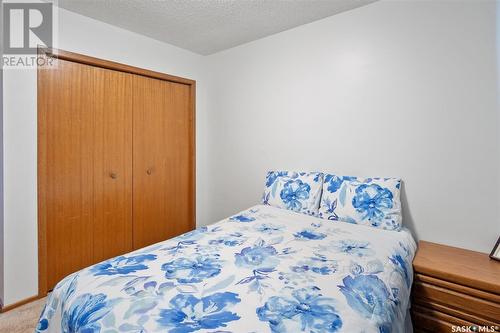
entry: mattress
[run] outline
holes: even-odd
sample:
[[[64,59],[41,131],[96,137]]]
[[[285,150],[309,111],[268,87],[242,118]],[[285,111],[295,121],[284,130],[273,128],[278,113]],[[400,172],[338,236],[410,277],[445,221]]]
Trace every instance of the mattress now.
[[[404,332],[412,279],[412,261],[417,247],[410,233],[404,228],[400,231],[390,231],[346,223],[326,220],[265,205],[257,205],[212,225],[206,226],[172,239],[105,261],[72,274],[59,282],[48,298],[38,324],[37,332],[169,332],[174,333],[197,332]]]

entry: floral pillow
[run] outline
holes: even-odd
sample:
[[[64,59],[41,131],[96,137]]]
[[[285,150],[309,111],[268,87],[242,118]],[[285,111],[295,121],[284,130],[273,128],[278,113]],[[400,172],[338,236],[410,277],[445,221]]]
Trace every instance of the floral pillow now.
[[[265,204],[306,214],[313,215],[317,215],[318,211],[322,188],[323,180],[323,174],[318,172],[302,172],[280,171],[269,171],[266,177],[266,185],[262,201]]]
[[[325,219],[333,220],[365,225],[388,230],[400,230],[402,222],[400,196],[400,192],[401,180],[394,178],[363,178],[325,174],[324,176],[323,191],[319,212],[319,216]]]

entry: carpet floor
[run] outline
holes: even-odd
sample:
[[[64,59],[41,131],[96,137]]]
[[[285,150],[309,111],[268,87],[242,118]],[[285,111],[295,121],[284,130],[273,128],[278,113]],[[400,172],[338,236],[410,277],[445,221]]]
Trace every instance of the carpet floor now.
[[[0,332],[11,333],[33,333],[37,325],[40,314],[45,303],[46,298],[42,298],[6,312],[4,313],[0,313]]]

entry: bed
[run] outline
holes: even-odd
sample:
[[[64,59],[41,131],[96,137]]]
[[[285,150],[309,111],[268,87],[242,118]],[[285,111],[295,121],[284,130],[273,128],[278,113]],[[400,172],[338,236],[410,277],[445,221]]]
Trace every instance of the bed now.
[[[404,228],[399,231],[390,231],[352,224],[326,220],[266,205],[258,205],[219,222],[134,252],[105,261],[70,275],[58,284],[48,298],[38,324],[37,332],[114,332],[366,332],[407,332],[410,287],[412,283],[412,263],[416,246],[411,234]]]

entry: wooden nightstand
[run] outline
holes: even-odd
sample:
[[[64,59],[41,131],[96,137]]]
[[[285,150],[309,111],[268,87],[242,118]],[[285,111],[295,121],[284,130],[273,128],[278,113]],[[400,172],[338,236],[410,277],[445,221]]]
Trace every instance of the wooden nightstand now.
[[[496,331],[500,333],[500,263],[490,259],[487,254],[441,245],[420,240],[418,252],[413,262],[415,277],[412,293],[411,313],[415,332],[461,332],[452,330],[452,326],[498,326]]]

